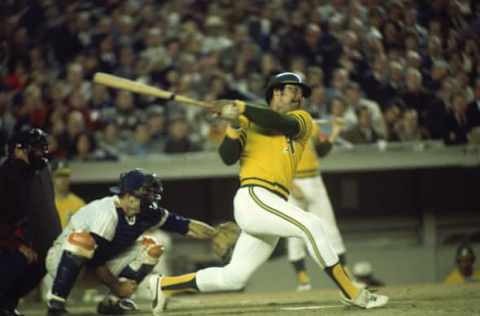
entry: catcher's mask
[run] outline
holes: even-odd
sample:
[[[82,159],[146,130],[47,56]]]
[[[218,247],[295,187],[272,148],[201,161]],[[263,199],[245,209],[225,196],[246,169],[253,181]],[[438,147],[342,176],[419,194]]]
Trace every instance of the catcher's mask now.
[[[8,146],[8,151],[10,156],[14,154],[15,149],[22,149],[26,151],[31,166],[36,170],[41,169],[46,166],[48,161],[47,157],[48,153],[48,145],[47,134],[42,130],[38,128],[35,128],[27,130],[22,130],[16,133],[9,139]]]
[[[269,82],[266,89],[265,97],[268,104],[272,98],[274,89],[281,88],[286,84],[297,85],[301,87],[303,92],[303,97],[308,98],[311,94],[311,89],[305,82],[302,76],[296,73],[290,72],[282,72],[272,77]]]

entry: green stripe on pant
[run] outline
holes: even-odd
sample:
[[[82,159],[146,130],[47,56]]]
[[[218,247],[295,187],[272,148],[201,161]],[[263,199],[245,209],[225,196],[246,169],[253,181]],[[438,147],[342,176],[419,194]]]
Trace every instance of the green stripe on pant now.
[[[283,213],[282,212],[271,207],[262,202],[256,195],[253,190],[253,187],[249,187],[249,193],[253,200],[263,209],[283,219],[296,226],[305,233],[311,244],[315,255],[323,268],[325,268],[326,264],[320,254],[320,252],[316,244],[313,236],[308,228],[301,223],[295,219]]]

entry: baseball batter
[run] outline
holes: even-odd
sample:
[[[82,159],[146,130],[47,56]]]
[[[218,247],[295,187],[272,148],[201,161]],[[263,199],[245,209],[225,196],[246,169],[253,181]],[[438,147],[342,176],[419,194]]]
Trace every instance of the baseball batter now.
[[[310,96],[311,90],[297,73],[284,72],[272,77],[266,91],[266,98],[270,108],[248,105],[240,101],[231,102],[219,101],[214,104],[223,117],[234,123],[229,127],[219,150],[221,157],[226,164],[232,164],[240,159],[240,186],[234,198],[234,217],[242,231],[233,251],[232,258],[226,266],[203,269],[195,273],[174,277],[163,277],[156,275],[151,275],[148,280],[151,288],[155,295],[153,299],[153,311],[157,316],[164,310],[167,296],[185,291],[206,292],[236,290],[244,288],[253,272],[269,258],[280,237],[297,237],[304,241],[312,257],[320,267],[324,269],[341,290],[343,303],[364,308],[380,307],[387,303],[388,297],[371,293],[367,290],[357,288],[347,275],[327,235],[325,220],[311,213],[306,212],[287,201],[299,162],[312,133],[312,117],[305,111],[300,109],[304,98]]]
[[[181,234],[198,239],[211,239],[215,234],[216,230],[205,223],[181,217],[160,207],[157,202],[161,199],[162,185],[156,176],[139,169],[135,169],[121,175],[119,186],[111,188],[113,195],[93,201],[74,214],[66,227],[50,249],[46,261],[49,276],[53,278],[53,284],[48,296],[48,316],[58,316],[66,314],[65,303],[82,268],[86,266],[93,269],[98,277],[111,291],[106,300],[99,305],[98,312],[104,314],[119,314],[127,309],[120,306],[122,298],[128,298],[147,275],[151,273],[163,252],[163,246],[157,241],[156,234],[160,229]]]
[[[322,178],[319,172],[319,156],[326,156],[332,148],[332,144],[338,136],[342,129],[342,121],[333,118],[332,123],[332,131],[328,138],[322,135],[316,124],[314,126],[311,139],[307,144],[305,151],[298,165],[296,175],[293,184],[289,201],[295,205],[318,216],[324,220],[326,224],[324,228],[334,250],[338,256],[342,265],[346,265],[345,252],[345,247],[337,225],[330,200]],[[305,263],[305,258],[306,254],[304,241],[299,238],[287,238],[288,259],[292,264],[297,275],[297,291],[307,290],[311,289],[310,278],[307,273]]]

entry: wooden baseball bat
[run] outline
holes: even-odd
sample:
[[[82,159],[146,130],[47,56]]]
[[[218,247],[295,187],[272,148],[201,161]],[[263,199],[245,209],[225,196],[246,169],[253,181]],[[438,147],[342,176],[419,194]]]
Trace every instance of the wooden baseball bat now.
[[[158,88],[150,85],[120,77],[118,76],[100,72],[95,73],[93,81],[100,84],[113,88],[121,89],[135,93],[152,96],[162,99],[176,101],[183,104],[207,108],[211,107],[208,103],[190,98],[186,96],[180,95],[176,95],[175,93]]]

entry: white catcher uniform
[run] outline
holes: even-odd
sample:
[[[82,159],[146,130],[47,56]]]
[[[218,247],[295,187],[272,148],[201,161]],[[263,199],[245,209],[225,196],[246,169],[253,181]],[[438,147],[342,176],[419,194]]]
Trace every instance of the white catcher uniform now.
[[[118,196],[110,196],[92,202],[83,207],[72,216],[68,224],[49,250],[46,260],[46,265],[48,274],[51,278],[55,278],[59,262],[66,244],[66,240],[71,233],[77,231],[87,231],[95,234],[110,242],[111,242],[118,233],[119,222],[125,222],[135,226],[137,218],[126,218],[120,219],[114,202],[118,200]],[[135,261],[138,261],[138,267],[142,264],[142,260],[146,259],[143,254],[145,248],[142,243],[143,239],[148,238],[153,240],[159,244],[164,237],[164,233],[157,229],[164,224],[168,217],[168,212],[164,209],[165,213],[152,217],[147,220],[151,223],[157,222],[141,234],[140,230],[144,229],[140,226],[136,232],[139,235],[136,242],[125,250],[118,253],[118,255],[113,255],[111,259],[105,262],[107,266],[113,274],[117,276],[126,266]],[[106,252],[111,250],[101,249]],[[106,254],[107,257],[111,254]]]

